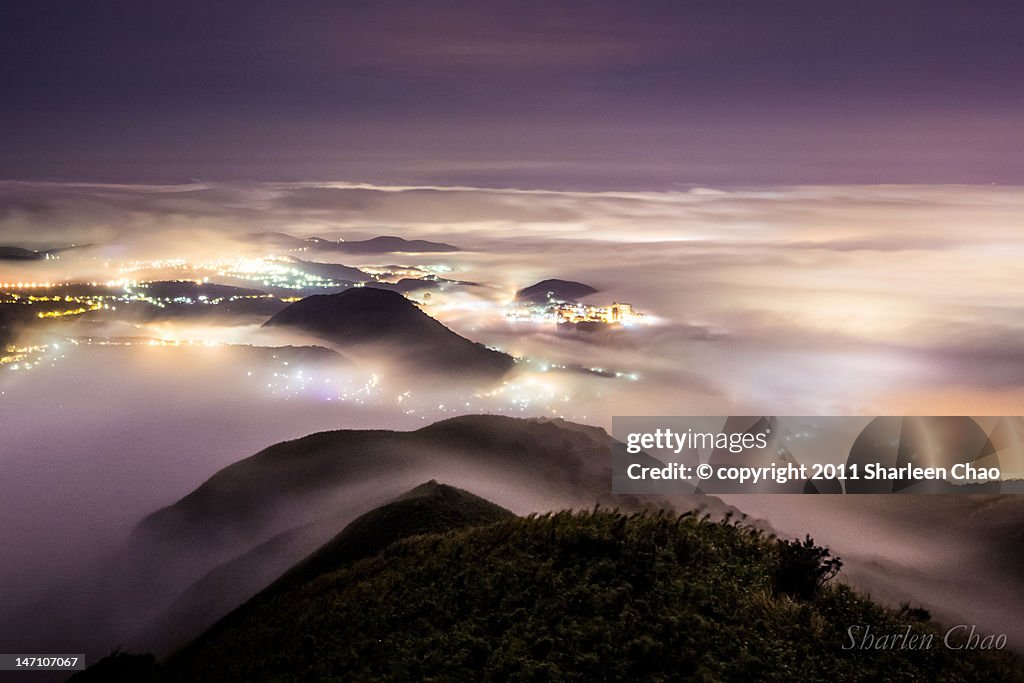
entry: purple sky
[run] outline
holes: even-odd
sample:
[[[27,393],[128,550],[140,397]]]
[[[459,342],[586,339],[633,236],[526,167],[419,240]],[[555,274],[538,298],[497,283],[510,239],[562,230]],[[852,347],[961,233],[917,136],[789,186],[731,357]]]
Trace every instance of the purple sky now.
[[[743,185],[816,182],[1024,183],[1024,6],[1016,2],[825,2],[818,1],[738,2],[269,2],[253,1],[148,3],[43,1],[8,3],[0,27],[0,177],[137,181],[208,179],[325,179],[592,188],[663,188],[705,183]]]

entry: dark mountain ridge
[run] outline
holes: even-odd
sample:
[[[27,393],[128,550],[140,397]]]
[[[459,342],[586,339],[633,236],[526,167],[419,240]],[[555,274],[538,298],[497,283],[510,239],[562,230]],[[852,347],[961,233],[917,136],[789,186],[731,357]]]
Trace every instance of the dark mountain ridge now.
[[[117,646],[136,647],[140,643],[162,654],[245,600],[331,538],[356,517],[391,500],[428,478],[446,479],[451,485],[476,491],[498,505],[518,513],[566,508],[590,508],[597,502],[635,510],[650,506],[694,508],[704,506],[720,517],[729,508],[713,497],[639,498],[611,495],[612,438],[601,429],[548,419],[521,419],[489,415],[469,415],[447,420],[413,431],[347,430],[320,433],[275,445],[225,468],[177,502],[150,515],[137,525],[122,550],[108,558],[97,570],[57,592],[49,600],[32,606],[31,622],[40,628],[21,640],[54,648],[68,631],[85,635],[80,647],[93,658]]]
[[[329,279],[339,283],[359,283],[373,281],[373,277],[358,268],[341,264],[307,261],[292,257],[288,260],[298,269],[306,273]]]
[[[519,301],[541,304],[551,301],[570,302],[576,302],[585,297],[600,291],[590,286],[577,282],[558,279],[546,279],[518,291],[515,299]]]
[[[462,337],[425,313],[399,293],[374,287],[358,287],[334,294],[311,296],[294,303],[278,313],[265,323],[265,327],[289,327],[307,332],[338,345],[345,349],[355,347],[374,352],[384,351],[388,357],[411,369],[457,376],[499,377],[513,368],[514,360],[509,356]]]
[[[344,520],[336,515],[283,533],[211,571],[182,594],[167,611],[145,629],[137,640],[144,648],[165,651],[177,649],[261,590],[263,596],[275,593],[375,554],[397,540],[416,534],[433,533],[498,521],[514,516],[510,511],[465,491],[432,480],[403,494],[384,506],[371,510],[345,525]],[[331,538],[319,547],[311,541],[317,538]],[[294,566],[287,558],[306,557]],[[340,527],[344,529],[332,538],[330,534]]]
[[[395,236],[380,236],[365,240],[344,240],[337,243],[337,247],[346,252],[362,254],[405,253],[442,253],[459,252],[459,248],[450,244],[419,239],[410,240]]]
[[[450,244],[419,239],[409,240],[401,237],[385,235],[363,240],[330,240],[319,237],[300,238],[278,232],[253,233],[250,238],[256,243],[297,251],[343,251],[355,254],[420,253],[442,253],[459,252],[459,248]]]
[[[19,261],[42,260],[46,258],[46,254],[32,250],[13,246],[0,246],[0,260]]]
[[[211,299],[226,299],[234,297],[266,297],[268,293],[259,289],[204,282],[197,282],[190,280],[161,280],[159,281],[152,281],[139,285],[139,289],[144,289],[151,297],[159,299],[172,299],[180,297],[189,298],[194,300],[204,297]]]
[[[460,461],[468,469],[480,465],[487,471],[500,466],[507,474],[542,478],[553,490],[563,490],[587,506],[598,500],[609,500],[613,440],[604,430],[559,420],[523,419],[491,415],[467,415],[437,422],[414,431],[350,430],[317,433],[292,441],[279,443],[223,469],[181,500],[143,519],[135,534],[171,537],[201,531],[213,547],[242,533],[261,535],[262,522],[276,519],[282,506],[293,508],[300,498],[311,502],[338,486],[386,471],[395,476],[424,465],[428,469],[450,460]],[[190,549],[202,549],[203,542],[190,540]],[[331,497],[325,513],[337,508]]]

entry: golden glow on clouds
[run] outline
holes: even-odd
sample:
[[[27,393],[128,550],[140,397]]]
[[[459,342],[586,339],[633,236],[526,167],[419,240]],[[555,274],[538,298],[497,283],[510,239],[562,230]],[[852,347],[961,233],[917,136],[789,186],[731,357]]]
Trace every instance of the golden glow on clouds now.
[[[301,236],[355,239],[382,234],[446,241],[464,248],[461,253],[359,256],[340,253],[303,254],[303,258],[362,267],[452,268],[446,277],[479,285],[432,292],[426,310],[467,337],[557,363],[573,362],[640,373],[646,397],[622,388],[603,396],[612,415],[615,402],[642,407],[655,414],[697,406],[723,414],[742,406],[762,412],[821,412],[910,413],[897,397],[913,392],[924,405],[948,409],[962,395],[965,406],[951,412],[978,414],[968,405],[984,395],[993,412],[1015,414],[1024,404],[1008,387],[1024,385],[1024,232],[1024,188],[977,186],[831,186],[731,190],[700,188],[676,192],[568,192],[427,186],[378,186],[356,183],[181,186],[181,188],[41,185],[36,191],[54,193],[49,211],[0,219],[0,231],[12,241],[40,247],[114,236],[116,244],[66,252],[60,260],[4,266],[2,280],[62,281],[68,277],[107,281],[109,264],[122,260],[213,263],[239,259],[265,270],[267,251],[240,239],[248,233],[278,231]],[[628,301],[660,324],[642,328],[622,348],[557,337],[533,326],[509,326],[502,316],[514,290],[550,277],[582,281],[600,289],[599,302]],[[0,183],[0,204],[13,187]]]

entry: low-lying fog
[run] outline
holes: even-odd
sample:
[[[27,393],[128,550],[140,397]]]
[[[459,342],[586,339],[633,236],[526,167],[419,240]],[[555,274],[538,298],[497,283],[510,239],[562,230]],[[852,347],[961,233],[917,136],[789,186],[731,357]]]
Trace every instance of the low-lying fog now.
[[[408,429],[466,412],[559,416],[608,428],[615,414],[865,414],[1020,414],[1024,405],[1024,234],[1020,229],[1024,190],[1016,188],[918,187],[845,187],[663,193],[591,193],[324,185],[128,187],[0,183],[0,243],[42,249],[89,243],[54,260],[0,263],[0,281],[116,280],[133,260],[180,259],[199,262],[267,252],[244,236],[273,230],[303,237],[356,238],[387,234],[449,242],[465,251],[449,254],[388,254],[302,253],[304,259],[358,266],[406,265],[439,267],[447,278],[478,283],[433,293],[424,309],[461,334],[523,358],[506,383],[468,387],[398,376],[386,367],[245,348],[311,344],[310,338],[259,329],[260,319],[211,319],[143,324],[68,322],[31,369],[0,368],[0,544],[9,551],[0,567],[3,593],[18,600],[74,574],[119,541],[144,514],[178,499],[219,469],[272,443],[319,430],[361,427]],[[504,313],[516,290],[546,278],[577,280],[601,290],[589,302],[628,301],[647,316],[646,323],[612,333],[557,332],[552,324],[508,321]],[[857,499],[802,527],[792,511],[809,516],[817,502],[779,500],[750,501],[751,510],[796,535],[809,530],[827,543],[910,563],[926,571],[940,552],[955,552],[957,541],[927,546],[931,558],[900,557],[896,540],[865,536]],[[69,343],[64,337],[178,339],[195,345]],[[920,496],[915,509],[943,505],[942,499]]]

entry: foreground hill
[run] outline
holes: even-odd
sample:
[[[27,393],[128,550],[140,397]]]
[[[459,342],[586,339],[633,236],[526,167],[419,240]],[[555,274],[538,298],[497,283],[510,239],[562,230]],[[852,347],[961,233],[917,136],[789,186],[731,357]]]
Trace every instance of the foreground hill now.
[[[109,558],[95,575],[85,576],[47,604],[34,606],[32,619],[47,630],[23,640],[54,648],[68,632],[83,633],[82,647],[93,659],[119,645],[164,655],[249,598],[329,540],[356,517],[391,500],[428,479],[436,478],[475,492],[516,513],[592,507],[597,502],[638,510],[642,506],[705,508],[721,517],[729,508],[711,496],[690,496],[669,500],[654,497],[632,498],[611,495],[612,438],[603,430],[558,420],[520,419],[490,415],[468,415],[439,422],[415,431],[347,430],[320,433],[272,446],[220,471],[187,496],[141,521],[121,550]]]
[[[137,680],[192,681],[562,680],[853,681],[898,680],[945,681],[1019,681],[1024,672],[1018,659],[1007,653],[942,648],[943,629],[915,610],[889,611],[831,580],[841,563],[811,542],[779,541],[751,529],[690,514],[632,514],[596,511],[510,519],[432,534],[408,536],[356,564],[327,556],[243,606],[170,660]],[[934,642],[930,649],[844,650],[851,624],[882,634],[911,633]]]
[[[378,553],[396,541],[413,535],[444,532],[467,527],[484,525],[512,518],[514,514],[508,510],[466,491],[431,480],[401,496],[393,502],[358,517],[334,538],[293,568],[266,591],[272,595],[306,583],[324,574]]]
[[[390,499],[429,477],[442,476],[458,486],[470,484],[501,505],[521,510],[538,510],[611,501],[612,438],[603,430],[558,420],[522,419],[491,415],[468,415],[441,421],[414,431],[346,430],[319,433],[275,445],[221,470],[189,495],[143,519],[133,534],[133,541],[169,545],[178,558],[228,553],[268,539],[281,532],[343,511],[345,501]]]
[[[460,336],[423,312],[413,303],[397,292],[371,287],[361,287],[329,295],[314,295],[292,304],[272,317],[265,325],[269,327],[288,327],[304,331],[343,347],[384,355],[404,366],[447,375],[500,377],[513,367],[515,361],[511,357]]]
[[[149,626],[137,641],[140,647],[165,651],[178,648],[272,582],[277,580],[267,593],[306,581],[323,573],[375,554],[395,541],[411,535],[449,530],[499,521],[514,516],[509,511],[463,490],[432,481],[416,487],[389,503],[360,516],[345,526],[340,518],[334,516],[281,534],[254,549],[216,568],[188,589],[162,616]],[[343,530],[318,549],[310,540],[327,537],[341,525]],[[289,558],[308,556],[293,567]]]

